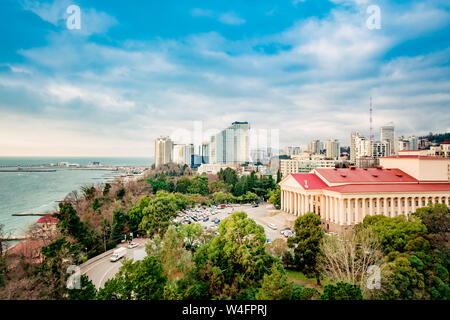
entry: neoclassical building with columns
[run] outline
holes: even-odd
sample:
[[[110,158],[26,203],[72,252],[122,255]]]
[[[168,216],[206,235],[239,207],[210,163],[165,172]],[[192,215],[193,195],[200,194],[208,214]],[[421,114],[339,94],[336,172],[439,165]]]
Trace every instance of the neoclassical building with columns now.
[[[287,176],[280,182],[281,194],[281,210],[299,216],[312,211],[320,217],[323,229],[327,231],[341,233],[359,223],[368,215],[383,215],[391,217],[410,214],[418,208],[425,206],[429,203],[441,203],[450,206],[450,159],[435,157],[409,155],[384,158],[380,158],[380,165],[375,168],[361,169],[353,167],[345,169],[323,168],[317,168],[306,174],[291,174]]]

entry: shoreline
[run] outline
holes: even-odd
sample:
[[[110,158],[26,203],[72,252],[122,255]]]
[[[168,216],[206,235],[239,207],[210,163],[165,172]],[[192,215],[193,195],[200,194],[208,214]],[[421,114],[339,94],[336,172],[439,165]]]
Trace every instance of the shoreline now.
[[[145,170],[138,174],[129,175],[125,174],[118,175],[109,177],[101,183],[93,183],[94,187],[96,185],[110,183],[126,183],[132,181],[136,181],[144,177],[147,170]],[[21,240],[6,240],[5,243],[18,241],[15,244],[5,250],[5,254],[20,243],[29,240],[22,235],[13,235],[13,239],[17,239],[24,238]],[[16,213],[11,216],[36,216],[41,217],[46,215],[50,215],[53,213],[27,213],[23,214],[19,213]],[[59,203],[64,201],[64,199],[60,200],[54,200]],[[34,224],[40,219],[38,219],[32,224]],[[69,191],[64,198],[70,193]]]

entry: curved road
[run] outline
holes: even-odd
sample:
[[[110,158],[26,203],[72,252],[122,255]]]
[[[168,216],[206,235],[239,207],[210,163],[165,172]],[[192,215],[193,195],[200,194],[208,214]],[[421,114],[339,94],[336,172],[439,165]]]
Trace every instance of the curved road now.
[[[103,288],[104,284],[108,279],[113,278],[118,271],[122,264],[121,262],[123,258],[115,262],[110,262],[110,257],[115,249],[122,247],[126,247],[127,251],[126,258],[135,260],[139,260],[143,259],[146,255],[145,250],[145,244],[144,244],[147,239],[134,239],[133,242],[138,243],[138,247],[132,249],[128,249],[126,243],[118,246],[114,249],[112,249],[88,261],[80,266],[81,274],[87,275],[97,289]]]
[[[279,231],[282,227],[286,227],[286,218],[287,214],[278,214],[274,216],[269,216],[268,213],[271,208],[271,205],[261,205],[258,207],[252,207],[249,205],[241,205],[243,206],[228,207],[223,210],[219,210],[218,214],[210,217],[210,220],[218,219],[222,220],[227,217],[233,211],[246,211],[248,216],[264,227],[265,233],[267,238],[272,240],[282,237]],[[85,263],[79,266],[81,270],[81,274],[85,274],[93,283],[97,289],[102,288],[107,280],[114,277],[122,265],[121,260],[112,263],[109,259],[115,249],[119,247],[127,247],[126,242],[117,247],[89,260]],[[141,260],[146,256],[145,249],[145,243],[147,239],[141,238],[137,238],[132,241],[138,243],[138,247],[131,249],[127,249],[126,257],[135,260]],[[205,222],[201,221],[199,223],[203,226],[209,226],[215,224],[211,221]],[[270,229],[267,225],[269,223],[273,223],[277,226],[277,230]]]

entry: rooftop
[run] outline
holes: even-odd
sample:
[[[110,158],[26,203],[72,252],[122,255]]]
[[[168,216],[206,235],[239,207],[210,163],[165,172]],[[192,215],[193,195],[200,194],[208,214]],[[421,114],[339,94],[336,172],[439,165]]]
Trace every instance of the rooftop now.
[[[290,175],[305,189],[311,190],[312,189],[321,189],[326,188],[329,186],[321,179],[315,174],[309,173],[305,174],[299,173]]]
[[[370,192],[408,192],[439,191],[450,191],[450,183],[431,183],[427,184],[411,183],[406,184],[353,184],[337,186],[326,188],[326,190],[334,191],[342,193]]]
[[[364,169],[356,168],[352,167],[352,168],[337,169],[323,168],[316,168],[315,171],[329,183],[407,183],[418,182],[418,180],[399,169],[385,169],[381,167]]]

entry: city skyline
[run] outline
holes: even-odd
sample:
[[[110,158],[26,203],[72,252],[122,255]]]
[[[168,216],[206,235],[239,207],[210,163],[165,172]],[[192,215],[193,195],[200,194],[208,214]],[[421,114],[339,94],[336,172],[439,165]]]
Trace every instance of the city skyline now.
[[[255,7],[251,1],[234,1],[192,4],[181,1],[172,2],[170,7],[163,3],[144,3],[132,7],[120,1],[96,2],[82,0],[75,3],[81,8],[81,30],[68,30],[66,22],[71,1],[7,1],[0,3],[0,25],[6,32],[1,35],[0,72],[0,156],[120,156],[153,157],[155,139],[161,135],[169,135],[178,128],[190,128],[192,121],[202,121],[205,127],[223,127],[237,120],[250,121],[256,128],[280,130],[280,146],[306,146],[312,140],[338,139],[341,145],[350,145],[349,134],[357,130],[364,136],[369,136],[369,96],[373,101],[374,130],[392,121],[398,136],[424,135],[430,132],[449,132],[450,75],[448,63],[450,20],[450,7],[445,1],[401,1],[378,1],[382,17],[380,30],[366,27],[368,2],[347,0],[262,2]]]

